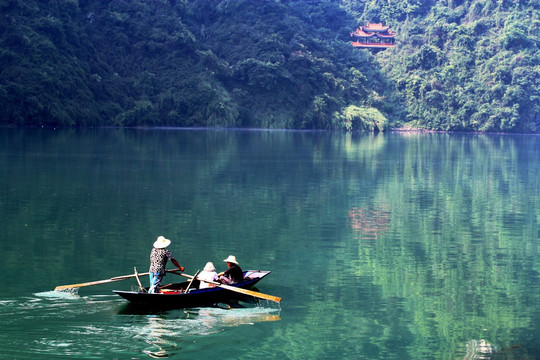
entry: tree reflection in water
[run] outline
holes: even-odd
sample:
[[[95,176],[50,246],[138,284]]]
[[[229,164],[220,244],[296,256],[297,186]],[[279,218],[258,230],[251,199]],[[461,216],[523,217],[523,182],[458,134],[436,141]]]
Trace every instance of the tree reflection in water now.
[[[483,339],[478,340],[469,340],[466,345],[467,353],[463,360],[511,360],[515,359],[528,360],[533,358],[528,355],[522,344],[515,345],[502,349],[497,346],[490,343]]]
[[[152,358],[167,358],[176,354],[181,350],[180,344],[184,338],[191,336],[205,336],[221,332],[224,328],[245,325],[252,325],[259,322],[276,321],[282,320],[278,309],[261,307],[254,307],[234,309],[214,308],[211,307],[207,308],[200,308],[186,309],[183,316],[171,318],[166,318],[169,316],[166,312],[161,314],[147,315],[147,322],[140,330],[140,334],[144,337],[144,341],[152,347],[142,351]]]

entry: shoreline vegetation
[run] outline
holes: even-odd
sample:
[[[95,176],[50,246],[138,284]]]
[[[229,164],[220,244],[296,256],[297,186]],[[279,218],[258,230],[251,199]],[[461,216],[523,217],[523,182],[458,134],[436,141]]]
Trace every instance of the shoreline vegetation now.
[[[59,0],[54,2],[0,0],[0,125],[78,127],[211,127],[351,131],[434,131],[496,133],[539,133],[540,124],[540,5],[537,1],[461,0],[406,0],[399,2],[353,0],[307,2],[298,0],[235,0],[94,1]],[[350,32],[366,23],[379,23],[391,26],[396,35],[396,47],[375,52],[352,47]]]
[[[33,128],[59,130],[94,129],[111,129],[115,130],[122,129],[149,130],[212,130],[239,131],[277,131],[323,132],[325,131],[334,132],[337,130],[309,129],[291,129],[269,128],[226,127],[207,127],[203,126],[195,127],[169,126],[121,126],[109,126],[105,125],[101,126],[82,127],[42,125],[27,125],[23,126],[11,125],[4,125],[0,124],[0,129],[21,129],[25,128],[29,129]],[[528,133],[512,132],[514,133],[500,132],[460,131],[440,130],[435,130],[404,125],[397,127],[389,127],[381,131],[373,132],[376,133],[391,133],[414,134],[426,134],[430,133],[437,134],[463,134],[486,135],[540,135],[535,133]],[[367,133],[364,131],[351,131],[348,133]]]

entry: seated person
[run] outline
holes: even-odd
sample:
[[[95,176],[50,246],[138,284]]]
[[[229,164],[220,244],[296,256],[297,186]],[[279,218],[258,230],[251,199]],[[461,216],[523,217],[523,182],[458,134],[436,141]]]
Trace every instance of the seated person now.
[[[238,263],[235,256],[231,255],[223,261],[227,263],[228,270],[219,274],[219,281],[223,284],[232,284],[243,281],[243,272]]]
[[[219,279],[215,268],[212,262],[208,262],[205,266],[203,270],[199,273],[197,277],[200,281],[200,283],[199,288],[202,289],[212,287],[216,286],[202,280],[212,281],[217,282]]]

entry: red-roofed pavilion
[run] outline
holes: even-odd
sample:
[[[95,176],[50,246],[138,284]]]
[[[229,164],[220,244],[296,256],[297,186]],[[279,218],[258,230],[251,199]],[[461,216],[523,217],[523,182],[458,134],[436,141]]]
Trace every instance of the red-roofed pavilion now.
[[[356,31],[350,34],[350,35],[356,39],[350,43],[355,47],[364,48],[376,48],[383,49],[395,46],[395,33],[393,33],[389,26],[383,26],[382,23],[378,23],[374,24],[369,23],[364,26],[360,26]]]

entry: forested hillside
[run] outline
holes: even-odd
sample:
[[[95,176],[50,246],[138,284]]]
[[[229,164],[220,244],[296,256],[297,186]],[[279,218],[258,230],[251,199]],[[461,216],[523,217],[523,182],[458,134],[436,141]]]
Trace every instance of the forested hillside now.
[[[276,0],[107,0],[0,0],[0,125],[106,126],[205,126],[353,130],[381,130],[406,123],[414,126],[442,130],[511,131],[533,132],[540,128],[540,103],[539,2],[532,0],[425,1],[421,0],[388,1]],[[382,22],[391,26],[398,34],[395,48],[376,53],[351,47],[349,32],[365,22]]]
[[[329,1],[312,2],[292,1],[288,2],[235,0],[231,1],[200,0],[180,1],[84,1],[66,0],[34,1],[1,0],[1,79],[0,84],[1,122],[5,124],[151,126],[229,126],[315,129],[382,129],[387,127],[389,110],[378,102],[388,87],[377,62],[369,52],[355,52],[343,38],[356,23],[337,3]]]
[[[377,55],[385,71],[395,85],[400,103],[407,105],[406,120],[419,127],[439,130],[470,131],[533,132],[540,131],[540,0],[449,0],[445,1],[427,0],[409,0],[390,2],[385,0],[365,1],[343,0],[345,7],[361,21],[388,23],[397,32],[398,46]]]

